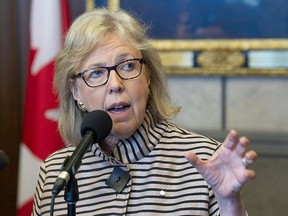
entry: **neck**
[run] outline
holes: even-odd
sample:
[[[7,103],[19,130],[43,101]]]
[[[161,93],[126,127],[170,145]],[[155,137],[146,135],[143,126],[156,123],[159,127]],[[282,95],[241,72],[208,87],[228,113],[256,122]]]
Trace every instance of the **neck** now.
[[[119,139],[111,135],[109,135],[105,140],[100,143],[99,144],[101,148],[107,155],[111,156],[116,145],[118,144],[119,140]]]

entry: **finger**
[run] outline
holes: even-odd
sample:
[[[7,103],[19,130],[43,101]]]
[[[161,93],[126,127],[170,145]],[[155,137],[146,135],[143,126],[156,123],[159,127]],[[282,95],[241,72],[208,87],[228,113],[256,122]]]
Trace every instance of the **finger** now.
[[[223,145],[227,148],[232,150],[238,142],[239,141],[239,137],[238,133],[234,130],[233,129],[231,130],[230,131],[226,137],[223,143]]]
[[[248,180],[254,180],[252,179],[256,178],[256,174],[254,170],[247,169],[244,174],[245,175],[245,179]]]
[[[246,137],[242,137],[239,139],[239,143],[236,145],[235,150],[239,156],[243,157],[249,146],[249,141]]]
[[[249,165],[253,163],[257,158],[257,153],[255,151],[251,150],[251,151],[246,152],[244,157],[242,158],[245,158],[247,165]]]
[[[185,155],[185,157],[190,163],[191,164],[197,168],[198,167],[204,164],[205,162],[200,159],[195,153],[191,152],[186,152]]]
[[[190,164],[194,166],[200,174],[204,176],[206,171],[205,167],[204,164],[205,166],[205,161],[201,160],[202,159],[198,157],[195,153],[191,152],[186,152],[185,155],[186,159],[190,162]]]
[[[245,157],[246,157],[255,161],[257,158],[257,153],[253,150],[249,150],[251,151],[246,152]]]

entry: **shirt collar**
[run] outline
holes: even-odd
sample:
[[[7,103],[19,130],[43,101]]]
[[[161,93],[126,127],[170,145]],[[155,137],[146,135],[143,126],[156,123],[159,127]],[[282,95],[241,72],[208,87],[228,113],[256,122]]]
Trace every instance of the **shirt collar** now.
[[[148,155],[155,147],[159,141],[167,126],[167,121],[163,120],[163,121],[156,122],[156,121],[151,112],[150,109],[147,109],[145,115],[144,120],[140,127],[139,127],[131,137],[125,140],[120,140],[116,146],[113,151],[113,156],[109,156],[104,153],[100,148],[98,144],[93,144],[91,149],[94,153],[96,155],[101,157],[105,160],[110,162],[114,165],[120,165],[127,164],[136,162],[140,160],[144,157]]]

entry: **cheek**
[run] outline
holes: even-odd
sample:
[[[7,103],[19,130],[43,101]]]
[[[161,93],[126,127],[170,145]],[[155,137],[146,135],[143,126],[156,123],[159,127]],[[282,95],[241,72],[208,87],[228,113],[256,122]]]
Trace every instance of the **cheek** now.
[[[82,101],[85,105],[87,110],[89,111],[98,110],[103,110],[104,105],[105,101],[105,93],[99,89],[97,89],[97,92],[95,89],[87,90],[87,89],[83,91],[81,95],[82,97]]]
[[[135,83],[134,87],[137,86],[136,88],[131,88],[131,96],[136,104],[141,107],[138,108],[146,109],[146,105],[148,97],[148,84],[146,80],[146,78],[145,78],[140,81],[136,83]]]

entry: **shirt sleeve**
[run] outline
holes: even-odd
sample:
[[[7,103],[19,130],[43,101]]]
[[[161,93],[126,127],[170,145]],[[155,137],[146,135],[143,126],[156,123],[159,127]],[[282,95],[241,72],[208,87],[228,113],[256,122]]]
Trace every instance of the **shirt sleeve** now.
[[[45,164],[46,163],[42,162],[40,168],[39,176],[37,182],[36,189],[34,193],[34,198],[33,207],[31,215],[34,216],[42,215],[41,214],[41,203],[43,191],[44,184],[46,176],[45,173],[46,173],[45,168]]]

